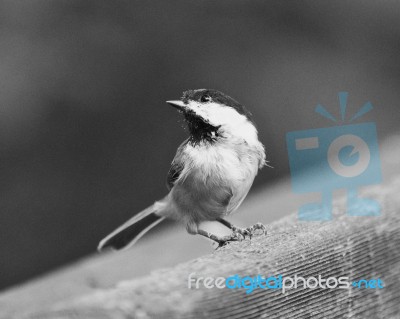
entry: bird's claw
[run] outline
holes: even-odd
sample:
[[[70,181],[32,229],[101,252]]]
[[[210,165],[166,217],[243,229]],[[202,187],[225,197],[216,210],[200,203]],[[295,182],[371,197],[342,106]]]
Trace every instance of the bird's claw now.
[[[231,234],[227,236],[221,237],[206,232],[202,230],[199,230],[199,234],[207,237],[213,240],[217,243],[219,248],[225,245],[230,242],[237,241],[241,241],[247,238],[251,239],[254,235],[257,236],[267,233],[266,228],[262,223],[256,223],[255,225],[245,228],[241,228],[237,227],[226,221],[222,219],[218,220],[223,224],[228,227],[232,230]]]
[[[255,224],[252,226],[248,228],[250,228],[250,232],[254,235],[258,236],[259,235],[266,235],[267,233],[267,231],[266,226],[259,222]]]
[[[234,226],[232,228],[233,234],[237,235],[235,236],[242,238],[240,239],[245,239],[246,237],[247,236],[251,238],[251,234],[249,230],[249,228],[241,228]]]
[[[219,238],[218,243],[218,248],[219,248],[226,245],[228,243],[234,241],[240,241],[244,238],[239,237],[234,231],[231,235],[226,236]]]
[[[251,239],[253,235],[257,235],[256,236],[260,235],[264,235],[267,233],[266,228],[263,224],[258,222],[254,225],[246,228],[240,228],[235,226],[232,228],[233,232],[233,234],[236,234],[236,236],[241,236],[242,239],[245,239],[247,237],[249,237]]]

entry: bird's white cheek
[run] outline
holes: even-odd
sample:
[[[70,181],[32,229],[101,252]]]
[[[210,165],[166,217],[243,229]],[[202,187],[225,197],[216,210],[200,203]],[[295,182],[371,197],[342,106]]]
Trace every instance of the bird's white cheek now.
[[[210,122],[219,123],[218,125],[221,125],[222,130],[224,130],[229,135],[237,138],[246,140],[246,142],[252,145],[258,141],[258,137],[257,132],[253,124],[248,121],[246,117],[238,113],[233,109],[224,107],[224,109],[219,109],[212,113]]]
[[[202,104],[194,102],[192,102],[188,104],[188,108],[195,113],[205,119],[208,119],[209,117],[209,113],[206,108]]]

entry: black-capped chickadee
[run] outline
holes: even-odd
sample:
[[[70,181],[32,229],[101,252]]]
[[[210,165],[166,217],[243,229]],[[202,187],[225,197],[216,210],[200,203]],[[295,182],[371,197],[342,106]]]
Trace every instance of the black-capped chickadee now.
[[[223,218],[237,209],[246,196],[259,169],[266,164],[264,145],[258,140],[258,133],[251,117],[251,113],[234,99],[216,90],[200,89],[185,91],[181,100],[167,101],[168,104],[176,108],[183,114],[188,126],[190,136],[179,147],[167,176],[168,195],[133,217],[101,241],[98,247],[99,250],[109,247],[116,249],[126,248],[134,244],[143,234],[166,218],[171,218],[183,222],[189,234],[198,234],[211,239],[222,245],[228,241],[239,240],[252,234],[254,230],[259,229],[264,233],[265,227],[259,223],[246,229],[242,229],[234,226]],[[220,237],[200,229],[199,224],[203,221],[217,221],[232,229],[232,235]]]

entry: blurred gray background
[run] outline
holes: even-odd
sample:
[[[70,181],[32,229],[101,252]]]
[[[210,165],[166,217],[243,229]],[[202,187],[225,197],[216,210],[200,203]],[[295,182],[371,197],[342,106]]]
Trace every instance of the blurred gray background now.
[[[15,284],[93,252],[101,238],[132,215],[166,194],[165,177],[177,147],[186,136],[179,114],[165,104],[166,100],[179,98],[185,89],[206,88],[219,89],[246,105],[254,114],[272,169],[265,168],[256,179],[255,188],[289,174],[285,136],[288,131],[331,126],[330,122],[312,111],[319,102],[335,116],[339,115],[337,92],[349,91],[348,113],[354,114],[368,99],[375,109],[356,122],[376,121],[380,140],[398,129],[400,92],[400,3],[365,1],[241,1],[237,0],[203,1],[9,1],[0,1],[0,141],[1,153],[0,239],[0,289]]]

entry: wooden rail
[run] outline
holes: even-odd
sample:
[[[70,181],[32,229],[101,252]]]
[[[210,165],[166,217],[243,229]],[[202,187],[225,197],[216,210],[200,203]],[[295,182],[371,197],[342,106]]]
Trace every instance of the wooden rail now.
[[[367,194],[378,199],[383,207],[383,214],[378,217],[350,217],[336,208],[331,222],[299,222],[295,214],[268,226],[268,236],[259,236],[252,239],[230,244],[208,255],[169,269],[154,271],[151,275],[121,283],[111,289],[103,289],[71,301],[67,301],[35,314],[28,314],[25,318],[231,318],[394,318],[400,314],[400,199],[399,194],[400,179],[393,179],[389,185],[375,188]],[[193,278],[206,277],[228,277],[235,274],[242,276],[271,275],[314,277],[322,276],[322,278],[347,276],[350,280],[371,279],[381,279],[384,285],[382,289],[353,288],[343,289],[336,288],[332,289],[291,289],[284,293],[279,289],[257,289],[247,295],[244,289],[208,289],[203,286],[188,288],[188,278],[191,273]]]
[[[0,295],[0,318],[208,318],[385,318],[400,318],[400,183],[399,154],[400,137],[395,137],[382,144],[381,155],[384,178],[384,184],[369,187],[362,195],[378,200],[382,207],[382,215],[375,217],[350,217],[344,211],[344,200],[335,201],[333,219],[328,222],[300,222],[295,213],[268,225],[268,234],[228,245],[205,256],[164,269],[159,266],[175,265],[183,253],[187,259],[203,250],[197,239],[184,233],[162,230],[157,238],[150,236],[131,251],[115,254],[97,255],[57,273],[13,289]],[[385,288],[313,289],[290,289],[283,293],[281,289],[256,289],[247,295],[245,289],[212,288],[208,289],[203,286],[188,288],[188,277],[228,277],[236,274],[240,276],[273,275],[312,277],[349,277],[350,281],[381,279]],[[283,214],[299,205],[297,201],[292,207],[289,182],[283,182],[255,196],[242,206],[257,215],[257,219],[267,223],[270,214]],[[146,273],[147,269],[154,269],[150,275],[139,277],[140,273]],[[181,255],[176,252],[176,247],[187,248]],[[265,210],[272,205],[273,209],[266,215]],[[131,278],[121,283],[120,278]],[[170,239],[176,235],[175,241]],[[151,257],[150,262],[144,261]]]

